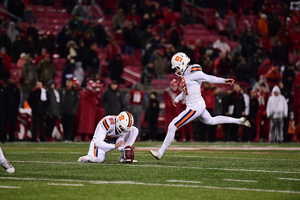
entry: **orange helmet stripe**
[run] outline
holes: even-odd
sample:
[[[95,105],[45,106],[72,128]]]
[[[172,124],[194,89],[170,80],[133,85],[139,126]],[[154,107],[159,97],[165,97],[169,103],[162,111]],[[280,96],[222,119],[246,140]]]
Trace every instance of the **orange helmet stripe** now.
[[[196,71],[202,71],[202,68],[200,67],[192,67],[191,70],[191,72]]]
[[[127,114],[129,118],[128,129],[132,124],[131,114],[130,113],[126,111]]]

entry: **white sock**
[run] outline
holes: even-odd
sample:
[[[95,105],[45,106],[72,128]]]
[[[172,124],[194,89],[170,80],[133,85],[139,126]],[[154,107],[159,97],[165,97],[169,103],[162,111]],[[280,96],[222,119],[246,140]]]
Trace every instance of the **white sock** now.
[[[1,148],[0,146],[0,163],[2,163],[6,160]]]
[[[167,148],[169,147],[173,140],[175,136],[175,133],[177,129],[174,125],[169,125],[167,134],[163,144],[159,150],[158,150],[161,155],[163,155]]]

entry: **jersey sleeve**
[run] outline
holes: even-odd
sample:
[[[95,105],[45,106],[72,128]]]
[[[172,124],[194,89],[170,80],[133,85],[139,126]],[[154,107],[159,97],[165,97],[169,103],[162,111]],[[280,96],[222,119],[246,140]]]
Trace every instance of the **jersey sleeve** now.
[[[224,78],[220,78],[215,76],[209,75],[206,74],[201,71],[196,71],[196,72],[192,74],[191,79],[193,81],[207,82],[212,83],[225,83],[225,79]]]
[[[106,137],[106,135],[109,129],[109,126],[106,121],[106,118],[103,118],[98,124],[95,131],[94,135],[97,135],[97,137],[95,141],[95,144],[98,148],[103,149],[115,149],[115,145],[113,144],[109,144],[105,142],[104,141]]]
[[[182,91],[175,99],[174,101],[178,102],[182,100],[183,99],[183,95],[184,95]]]

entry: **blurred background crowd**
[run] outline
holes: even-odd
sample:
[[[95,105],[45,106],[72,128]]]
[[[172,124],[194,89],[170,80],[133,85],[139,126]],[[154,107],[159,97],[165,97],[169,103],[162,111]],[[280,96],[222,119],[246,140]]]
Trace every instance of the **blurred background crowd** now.
[[[300,112],[300,5],[287,0],[140,0],[0,0],[0,136],[1,142],[23,139],[35,141],[90,141],[97,122],[107,114],[115,115],[126,109],[133,114],[136,126],[140,129],[138,140],[158,140],[163,139],[169,122],[185,108],[184,102],[175,109],[172,104],[173,99],[181,92],[180,77],[176,76],[170,65],[170,60],[173,54],[180,51],[186,53],[190,58],[192,63],[199,63],[205,73],[223,77],[233,77],[238,83],[232,88],[225,85],[203,83],[201,90],[208,110],[212,116],[225,115],[236,117],[246,116],[251,122],[252,128],[243,128],[237,125],[229,125],[207,126],[196,120],[179,130],[175,138],[179,141],[242,141],[297,142],[299,138],[300,126],[299,116]],[[285,101],[280,101],[278,97],[268,101],[270,97],[284,96]],[[273,138],[274,132],[277,137]]]

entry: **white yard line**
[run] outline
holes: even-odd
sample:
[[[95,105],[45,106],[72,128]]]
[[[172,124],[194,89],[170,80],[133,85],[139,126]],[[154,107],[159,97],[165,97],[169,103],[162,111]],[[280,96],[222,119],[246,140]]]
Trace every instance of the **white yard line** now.
[[[223,181],[228,181],[241,182],[259,182],[256,180],[246,180],[232,179],[223,179]]]
[[[21,187],[9,186],[4,186],[0,185],[0,188],[11,189],[19,189]]]
[[[272,190],[256,189],[246,188],[226,187],[204,186],[196,185],[190,185],[174,184],[170,184],[150,183],[139,182],[129,181],[94,181],[80,180],[60,179],[47,179],[27,178],[5,177],[0,177],[0,179],[22,180],[26,180],[45,181],[52,181],[71,182],[84,182],[94,184],[117,184],[136,185],[159,186],[162,187],[179,187],[196,188],[213,189],[228,190],[247,191],[265,192],[278,193],[283,193],[300,194],[300,191],[279,190]]]
[[[276,179],[283,180],[287,180],[300,181],[300,179],[290,178],[278,178]]]
[[[85,186],[82,184],[69,184],[55,183],[48,183],[48,185],[62,186]]]
[[[177,183],[175,182],[182,183],[197,183],[195,184],[199,183],[203,183],[200,181],[194,181],[180,180],[167,180],[167,182],[172,182]]]
[[[216,159],[232,159],[236,160],[241,159],[262,160],[275,160],[277,161],[278,159],[260,158],[256,158],[238,157],[223,157],[199,156],[193,156],[175,155],[168,155],[168,157],[178,157],[195,158],[206,158],[211,159],[209,158]],[[7,154],[73,154],[84,155],[84,153],[78,152],[10,152]],[[153,156],[149,154],[145,154],[144,152],[135,152],[135,155],[139,155],[153,157]],[[279,159],[282,160],[287,161],[291,161],[298,162],[298,160],[288,159]],[[120,153],[110,153],[110,155],[120,155]]]
[[[260,170],[242,169],[237,169],[219,168],[210,168],[192,167],[183,167],[177,166],[159,165],[150,165],[132,164],[117,164],[119,163],[113,164],[101,163],[101,165],[121,165],[124,167],[160,167],[164,168],[168,167],[169,168],[188,169],[208,170],[231,171],[250,172],[271,173],[275,173],[292,174],[300,174],[300,171],[278,171]],[[49,164],[84,164],[86,165],[88,163],[79,163],[75,161],[73,162],[56,162],[38,161],[9,161],[12,163],[16,162],[17,163],[30,163]]]
[[[176,155],[167,155],[170,156],[179,157],[194,158],[206,158],[221,159],[232,159],[236,160],[240,159],[244,159],[249,160],[247,159],[256,160],[274,160],[278,161],[278,159],[261,158],[255,158],[239,157],[217,157],[213,156],[215,157],[205,156],[192,156]],[[298,160],[290,159],[279,159],[282,160],[287,161],[291,161],[298,162]],[[152,157],[152,155],[148,155]],[[144,154],[143,156],[145,156]]]
[[[79,155],[83,154],[80,152],[9,152],[9,154],[81,154]]]
[[[261,151],[268,150],[273,150],[294,151],[300,151],[300,147],[171,147],[167,149],[170,150],[186,150],[190,151],[205,150],[257,150]],[[158,148],[156,147],[136,147],[137,150],[143,151],[154,150],[158,150]]]

